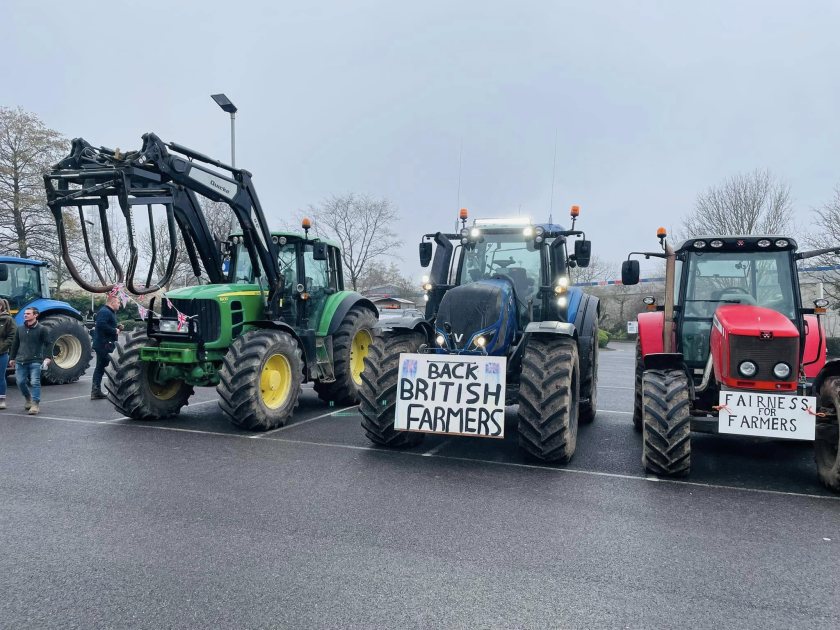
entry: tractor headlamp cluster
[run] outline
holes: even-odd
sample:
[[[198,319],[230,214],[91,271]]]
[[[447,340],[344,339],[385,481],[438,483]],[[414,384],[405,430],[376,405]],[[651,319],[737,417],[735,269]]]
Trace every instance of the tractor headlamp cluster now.
[[[738,370],[741,376],[752,379],[758,374],[758,367],[756,363],[750,360],[743,360],[738,366]],[[787,380],[791,376],[792,370],[789,364],[782,362],[778,362],[773,368],[773,375],[780,380]]]
[[[555,294],[559,296],[567,292],[570,284],[568,276],[560,276],[558,279],[554,289]]]
[[[698,250],[704,250],[708,248],[717,249],[723,248],[727,243],[721,239],[713,239],[709,241],[702,239],[697,239],[690,244],[692,248]],[[789,247],[792,243],[787,239],[776,239],[762,238],[754,242],[756,246],[763,249],[769,248],[772,246],[781,249]],[[745,240],[737,240],[738,243],[730,242],[730,245],[737,244],[738,247],[742,247],[746,244]]]
[[[446,342],[445,336],[442,334],[438,334],[435,339],[438,346],[443,347],[445,346]]]
[[[537,226],[535,229],[535,243],[539,244],[543,242],[544,238],[544,234],[545,230],[542,226]]]

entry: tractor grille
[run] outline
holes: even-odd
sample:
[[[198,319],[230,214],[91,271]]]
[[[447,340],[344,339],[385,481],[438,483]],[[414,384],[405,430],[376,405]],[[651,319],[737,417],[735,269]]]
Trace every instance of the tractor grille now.
[[[187,316],[197,316],[200,334],[205,343],[210,343],[218,339],[221,335],[221,320],[219,303],[213,300],[205,299],[199,299],[189,300],[176,298],[171,300],[174,307]],[[169,308],[164,298],[162,305],[162,316],[173,318],[177,315],[175,311]]]
[[[760,381],[779,381],[773,374],[773,367],[780,362],[786,362],[791,368],[791,376],[786,380],[793,381],[798,377],[798,347],[799,339],[795,337],[776,337],[768,339],[762,339],[756,336],[730,335],[730,377],[740,379],[745,379],[738,370],[738,365],[743,361],[748,359],[756,363],[758,370],[755,376],[747,380]]]

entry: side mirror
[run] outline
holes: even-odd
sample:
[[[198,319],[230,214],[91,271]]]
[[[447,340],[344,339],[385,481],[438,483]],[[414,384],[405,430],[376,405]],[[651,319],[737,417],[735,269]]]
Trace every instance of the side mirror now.
[[[8,279],[8,266],[5,264],[0,264],[0,281],[7,281]]]
[[[622,280],[622,284],[627,285],[635,285],[639,283],[640,269],[639,261],[635,260],[625,260],[622,264],[621,272]]]
[[[313,243],[313,259],[319,261],[324,261],[328,259],[328,253],[327,244],[323,242],[318,241]]]
[[[432,242],[421,242],[419,245],[419,252],[420,264],[422,268],[428,267],[431,261],[432,255]]]
[[[574,255],[578,266],[582,268],[589,266],[591,257],[591,241],[587,240],[576,240],[574,246]]]

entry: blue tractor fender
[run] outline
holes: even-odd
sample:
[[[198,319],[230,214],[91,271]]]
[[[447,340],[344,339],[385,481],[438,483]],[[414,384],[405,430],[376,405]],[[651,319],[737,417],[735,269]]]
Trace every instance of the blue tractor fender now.
[[[65,315],[81,321],[85,320],[80,312],[65,302],[44,298],[39,298],[27,304],[19,310],[15,317],[16,325],[23,326],[23,313],[26,308],[35,307],[39,312],[39,318],[51,315]]]
[[[579,287],[571,287],[567,294],[569,302],[568,302],[566,322],[576,322],[578,314],[581,304],[584,300],[584,293]]]

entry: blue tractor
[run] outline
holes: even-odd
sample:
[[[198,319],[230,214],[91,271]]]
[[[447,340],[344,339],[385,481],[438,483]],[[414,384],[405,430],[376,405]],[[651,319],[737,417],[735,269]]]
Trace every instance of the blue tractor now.
[[[61,384],[76,381],[85,373],[92,357],[91,338],[84,324],[82,314],[67,303],[51,299],[47,274],[48,263],[31,259],[0,256],[0,297],[7,299],[18,326],[23,326],[23,312],[28,306],[39,310],[39,322],[48,330],[52,343],[53,353],[51,365],[42,374],[42,381],[49,384]]]
[[[419,245],[421,266],[432,264],[429,276],[424,279],[426,315],[381,319],[378,323],[362,377],[360,413],[367,437],[379,446],[410,447],[421,442],[425,434],[416,427],[411,431],[395,429],[395,414],[401,370],[400,354],[424,354],[505,357],[505,405],[518,404],[519,445],[529,456],[545,462],[567,463],[575,452],[578,422],[591,422],[596,415],[599,300],[570,285],[570,268],[588,266],[592,248],[584,233],[573,228],[580,209],[572,205],[572,230],[553,224],[533,224],[525,218],[477,220],[468,228],[466,211],[462,209],[460,232],[427,234]],[[569,254],[567,242],[575,236],[573,253]]]

